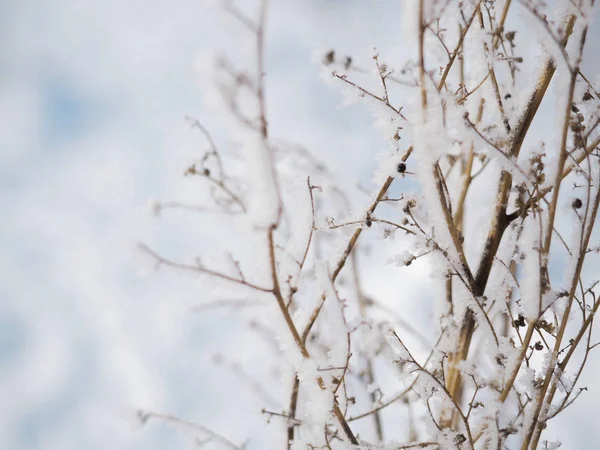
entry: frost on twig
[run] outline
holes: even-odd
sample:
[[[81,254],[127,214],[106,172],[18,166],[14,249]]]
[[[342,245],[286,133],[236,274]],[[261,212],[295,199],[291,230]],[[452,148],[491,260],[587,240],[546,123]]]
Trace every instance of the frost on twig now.
[[[213,205],[194,205],[172,201],[152,204],[155,215],[174,207],[214,216],[214,221],[240,219],[240,235],[230,237],[242,246],[247,242],[257,243],[251,255],[232,253],[228,270],[218,270],[202,263],[186,264],[168,259],[143,243],[139,248],[158,265],[200,274],[206,280],[221,280],[237,292],[228,299],[204,303],[195,310],[207,313],[217,305],[251,317],[252,329],[268,337],[272,360],[255,360],[256,367],[277,367],[277,387],[267,391],[263,380],[248,376],[232,354],[217,361],[236,376],[264,405],[261,414],[289,449],[441,449],[552,448],[542,437],[554,418],[570,408],[587,391],[578,381],[597,344],[591,339],[594,316],[600,306],[593,269],[599,246],[594,229],[600,203],[599,96],[593,74],[582,73],[582,62],[593,2],[561,2],[555,11],[543,2],[408,0],[403,4],[403,60],[379,47],[366,54],[330,49],[319,55],[318,62],[349,105],[364,104],[387,146],[375,169],[371,189],[348,184],[340,173],[345,164],[332,164],[316,149],[280,136],[275,115],[293,115],[292,101],[269,102],[270,70],[267,3],[260,0],[252,11],[233,1],[225,2],[225,11],[251,43],[253,59],[247,67],[223,54],[217,59],[218,86],[244,170],[230,171],[228,151],[220,148],[201,120],[188,119],[209,147],[185,172],[209,190]],[[535,21],[535,38],[525,32],[518,18]],[[548,133],[537,133],[538,124],[552,120]],[[231,445],[205,430],[204,438]],[[547,105],[550,89],[558,99],[557,105]]]

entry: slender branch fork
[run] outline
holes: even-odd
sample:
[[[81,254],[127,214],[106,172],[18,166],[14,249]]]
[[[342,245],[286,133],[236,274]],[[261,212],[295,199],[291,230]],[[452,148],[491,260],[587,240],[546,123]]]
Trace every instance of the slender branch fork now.
[[[238,124],[259,141],[268,164],[274,211],[267,225],[252,230],[264,239],[268,274],[253,280],[233,256],[231,272],[206,267],[199,258],[191,265],[168,259],[144,243],[138,247],[158,265],[206,276],[254,293],[261,301],[242,299],[206,303],[204,310],[220,304],[245,310],[272,300],[298,352],[285,363],[293,363],[293,378],[287,401],[278,403],[260,382],[245,380],[241,369],[235,373],[258,396],[273,405],[286,403],[287,410],[262,409],[263,416],[285,422],[288,450],[302,438],[301,428],[311,426],[298,412],[306,394],[315,388],[331,396],[331,411],[321,430],[321,444],[307,443],[308,448],[335,448],[336,441],[375,448],[387,438],[384,418],[390,409],[408,405],[420,401],[433,426],[428,435],[410,425],[409,442],[395,449],[446,448],[450,438],[456,448],[505,448],[507,436],[518,435],[521,450],[537,449],[547,422],[572,404],[585,389],[576,386],[592,348],[592,326],[600,301],[584,272],[585,258],[594,251],[592,236],[600,204],[598,158],[600,116],[582,103],[600,100],[599,94],[580,69],[587,32],[585,2],[572,2],[578,13],[565,16],[558,27],[545,15],[543,5],[514,1],[541,25],[552,48],[520,111],[513,105],[521,72],[517,33],[504,29],[515,5],[507,0],[499,12],[494,2],[480,0],[455,4],[450,0],[416,0],[416,57],[399,72],[388,67],[376,49],[373,57],[376,87],[365,87],[356,79],[370,74],[348,56],[343,61],[345,72],[333,71],[334,80],[369,101],[381,104],[394,128],[395,171],[387,175],[357,215],[353,197],[334,183],[333,171],[304,148],[294,154],[315,170],[301,188],[310,201],[310,228],[303,237],[301,252],[288,250],[296,215],[285,201],[289,193],[279,160],[286,147],[277,143],[268,115],[265,45],[268,1],[261,0],[256,20],[228,0],[224,9],[255,39],[256,67],[251,76],[223,58],[219,66],[231,85],[223,93]],[[444,298],[437,343],[411,321],[411,311],[398,311],[373,296],[359,269],[363,266],[359,250],[370,228],[390,241],[398,234],[413,245],[407,257],[399,257],[404,266],[435,257],[442,266]],[[248,214],[252,191],[229,175],[225,154],[200,120],[188,118],[193,128],[198,129],[210,148],[185,174],[203,177],[211,184],[216,210],[232,215]],[[546,143],[539,152],[529,150],[529,131],[559,65],[569,71],[553,172],[545,168]],[[353,333],[361,327],[380,330],[393,323],[404,330],[390,332],[404,355],[393,365],[404,381],[389,392],[379,388],[379,369],[397,346],[383,338],[377,348],[358,349]],[[478,248],[467,220],[473,186],[492,172],[487,181],[497,187],[487,234]],[[554,291],[549,269],[557,245],[565,248],[570,260],[572,276],[565,291]],[[234,449],[242,448],[209,429],[166,414],[139,413],[143,422],[156,418],[196,431],[203,439]],[[315,284],[315,262],[332,249],[327,237],[344,229],[348,234],[333,256],[328,254],[327,284]],[[569,240],[559,223],[568,179],[576,180],[571,208],[576,238]],[[344,201],[334,206],[354,214],[345,221],[320,221],[329,188]],[[371,444],[354,433],[355,422],[370,417],[378,444]],[[473,368],[477,362],[495,360],[501,375],[491,380]],[[510,415],[507,425],[481,408],[491,398]],[[211,208],[170,201],[157,206],[157,212],[173,207],[207,213]],[[420,133],[434,123],[451,150],[438,152],[439,139]],[[572,385],[566,382],[565,374],[580,348],[585,348]],[[354,409],[356,384],[363,386],[372,404]],[[240,91],[251,94],[255,104],[254,117],[238,104]],[[533,396],[518,381],[525,368],[535,374]],[[407,89],[412,89],[418,104],[406,110],[397,99]],[[426,358],[409,350],[403,332],[430,353]],[[479,73],[470,74],[469,54],[483,54]],[[423,191],[414,196],[404,189],[404,178],[423,185]],[[331,339],[328,322],[335,314],[344,331]],[[303,365],[323,360],[315,375],[304,378]],[[359,326],[346,317],[351,308],[357,309]],[[325,65],[340,62],[332,50],[325,57]],[[338,347],[344,348],[344,361],[331,356]],[[444,15],[453,7],[460,13],[447,22]],[[454,42],[447,38],[449,21],[454,27]],[[404,127],[410,144],[400,147]],[[540,352],[546,352],[547,365],[539,365]],[[418,167],[406,169],[413,155]],[[581,314],[577,328],[572,326],[574,316]],[[429,49],[430,45],[441,51],[441,58]],[[496,176],[489,167],[501,167]],[[345,280],[350,269],[352,282]]]

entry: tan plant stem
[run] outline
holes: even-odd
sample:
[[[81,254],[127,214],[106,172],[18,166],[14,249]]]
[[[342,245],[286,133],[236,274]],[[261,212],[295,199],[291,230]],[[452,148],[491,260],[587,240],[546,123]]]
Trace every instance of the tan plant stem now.
[[[461,34],[454,50],[451,55],[450,59],[448,63],[445,67],[440,80],[437,86],[438,93],[445,85],[446,80],[456,58],[460,52],[463,45],[464,39],[480,9],[483,0],[480,0],[477,4],[473,12]],[[421,26],[424,27],[424,23],[422,15],[422,0],[420,3],[420,8]],[[420,82],[424,82],[421,79]]]
[[[342,255],[339,259],[332,273],[332,284],[336,281],[363,230],[362,226],[356,228],[349,241]],[[320,302],[311,315],[303,331],[302,336],[303,341],[306,342],[312,328],[318,317],[326,299],[325,292],[321,296]],[[374,200],[366,211],[367,215],[374,213],[378,205],[384,198],[394,179],[393,177],[388,177],[384,182]],[[400,160],[404,162],[409,158],[414,148],[410,146]]]
[[[502,39],[502,34],[504,30],[504,26],[512,0],[506,0],[498,26],[494,36],[493,43],[493,48],[496,49],[501,41]]]
[[[275,256],[274,231],[277,225],[273,225],[269,228],[268,235],[268,242],[271,268],[271,272],[273,287],[273,292],[285,321],[303,357],[307,359],[311,357],[298,331],[287,307],[280,289],[277,272],[277,264]],[[358,441],[354,435],[345,418],[337,402],[333,406],[333,411],[347,437],[353,445],[358,445]],[[322,377],[318,377],[317,381],[322,390],[326,388]]]
[[[492,221],[475,277],[473,295],[478,297],[484,294],[495,256],[504,233],[510,222],[506,213],[508,199],[512,183],[512,176],[507,172],[502,172],[499,182],[499,188],[492,216]],[[509,153],[510,157],[517,157],[527,133],[556,70],[553,60],[549,58],[545,64],[535,89],[529,100],[525,112],[516,125],[510,144]],[[458,349],[456,353],[452,355],[446,379],[448,391],[454,396],[458,394],[462,380],[458,367],[460,362],[467,358],[476,323],[473,311],[469,308],[465,313],[460,330]],[[565,32],[561,44],[564,48],[572,32],[575,21],[575,16],[569,16],[565,26]],[[514,379],[510,379],[509,383],[514,383]]]
[[[544,381],[536,399],[535,408],[531,424],[522,444],[522,450],[527,450],[533,438],[531,449],[535,449],[542,431],[539,421],[542,410],[550,406],[552,396],[545,397],[549,385],[555,375],[554,369],[563,340],[581,272],[593,226],[596,216],[600,199],[597,193],[595,200],[591,217],[582,243],[565,310],[562,316],[560,327],[557,333],[551,358]],[[567,157],[567,141],[568,137],[572,103],[579,67],[578,62],[572,72],[564,118],[558,166],[554,188],[549,210],[548,224],[542,253],[547,256],[550,251],[550,247],[553,234],[553,228],[557,207],[562,174]],[[580,55],[582,54],[587,32],[587,26],[582,33],[580,45]],[[584,220],[582,227],[587,226]],[[546,272],[548,267],[543,267]]]
[[[292,393],[290,397],[290,403],[288,411],[290,418],[294,419],[295,417],[299,392],[299,379],[296,373],[294,373],[294,378],[292,390]],[[295,431],[295,423],[289,423],[287,431],[287,438],[288,450],[290,450],[293,442]]]
[[[533,415],[531,424],[523,442],[521,449],[528,450],[530,441],[534,438],[531,448],[535,449],[542,431],[541,423],[539,422],[540,414],[544,406],[549,406],[556,389],[546,399],[546,393],[552,379],[555,375],[555,367],[566,329],[575,294],[593,229],[593,225],[597,217],[600,201],[600,192],[596,192],[596,196],[592,208],[592,213],[584,236],[570,288],[566,307],[561,320],[561,324],[557,334],[548,369],[541,388],[540,389],[536,401],[536,408]],[[559,372],[565,368],[576,346],[574,340],[570,351],[562,362],[557,367]],[[585,330],[593,318],[594,314],[590,314],[587,320],[581,328],[577,337],[579,342]]]

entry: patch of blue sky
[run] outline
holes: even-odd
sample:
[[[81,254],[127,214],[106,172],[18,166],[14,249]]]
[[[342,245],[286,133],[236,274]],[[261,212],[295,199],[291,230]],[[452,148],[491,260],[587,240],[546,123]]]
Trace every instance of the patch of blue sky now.
[[[3,308],[0,312],[0,380],[2,380],[4,374],[9,370],[10,366],[24,350],[27,344],[27,335],[26,326],[21,317],[13,312]],[[16,300],[7,291],[1,291],[0,295],[7,303]]]
[[[41,80],[43,121],[42,140],[45,151],[58,149],[66,142],[83,136],[91,132],[94,128],[98,127],[101,121],[106,117],[107,105],[79,89],[71,82],[67,76],[55,75],[47,75]]]
[[[73,358],[68,373],[68,379],[62,386],[45,399],[46,401],[39,402],[36,408],[31,408],[22,418],[19,428],[18,437],[20,448],[43,448],[45,436],[57,428],[63,428],[79,402],[93,394],[97,387],[97,363],[94,359],[94,345],[90,343],[84,345],[78,338],[77,342],[71,342],[72,351],[77,354],[77,359]]]

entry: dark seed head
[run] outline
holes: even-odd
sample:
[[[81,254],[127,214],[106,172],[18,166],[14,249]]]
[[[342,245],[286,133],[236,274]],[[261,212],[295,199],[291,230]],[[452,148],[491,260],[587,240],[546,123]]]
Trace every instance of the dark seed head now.
[[[367,219],[365,223],[367,227],[371,227],[372,225],[372,221],[369,219]]]
[[[534,346],[535,350],[540,351],[544,349],[544,348],[543,344],[539,341],[537,341]]]
[[[407,168],[406,164],[404,162],[400,162],[397,166],[397,172],[400,173],[405,173]]]
[[[335,52],[334,50],[330,50],[325,54],[323,62],[325,65],[329,65],[333,63],[335,60]]]
[[[352,64],[352,58],[350,56],[346,56],[344,60],[344,66],[345,70],[349,70]]]
[[[462,434],[459,434],[455,437],[454,442],[456,445],[460,445],[466,442],[467,438]]]
[[[580,209],[582,207],[582,203],[581,199],[577,198],[575,198],[572,202],[572,207],[575,209]]]

